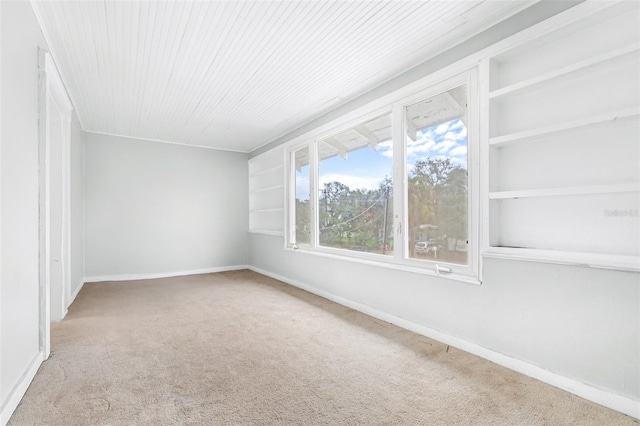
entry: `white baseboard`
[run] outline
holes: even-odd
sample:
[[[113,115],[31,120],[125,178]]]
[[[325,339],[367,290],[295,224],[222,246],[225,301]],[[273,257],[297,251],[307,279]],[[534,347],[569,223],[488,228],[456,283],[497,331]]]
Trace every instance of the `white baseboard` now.
[[[70,300],[68,306],[72,306],[71,305],[75,300],[81,289],[83,288],[84,284],[85,281],[83,279],[79,284],[76,289],[72,294],[70,298]]]
[[[2,401],[2,408],[0,412],[0,425],[5,426],[26,392],[33,379],[44,359],[43,353],[40,351],[35,356],[26,370],[18,382],[11,391],[7,397],[6,401]]]
[[[89,276],[84,278],[84,283],[111,281],[121,281],[140,280],[164,278],[212,273],[248,269],[248,265],[231,265],[233,266],[218,267],[184,271],[167,272],[163,273],[139,274],[108,275],[100,276]]]
[[[248,269],[291,285],[319,296],[392,324],[475,355],[520,373],[574,394],[585,399],[635,418],[640,419],[640,401],[636,401],[628,397],[611,392],[550,371],[530,363],[495,351],[437,330],[417,324],[363,304],[349,300],[310,286],[303,283],[250,265]]]

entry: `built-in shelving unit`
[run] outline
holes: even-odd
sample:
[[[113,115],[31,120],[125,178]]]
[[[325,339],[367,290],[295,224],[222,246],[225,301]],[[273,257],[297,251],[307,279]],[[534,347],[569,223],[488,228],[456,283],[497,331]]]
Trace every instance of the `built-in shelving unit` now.
[[[249,160],[249,203],[250,209],[249,213],[250,221],[249,232],[280,236],[284,235],[284,172],[283,149],[276,149]]]
[[[485,60],[483,68],[487,84],[483,86],[484,110],[488,119],[483,141],[487,164],[486,176],[485,239],[483,256],[585,265],[595,267],[639,271],[640,267],[640,114],[640,32],[637,22],[639,3],[622,2],[602,7],[567,25],[560,25]]]

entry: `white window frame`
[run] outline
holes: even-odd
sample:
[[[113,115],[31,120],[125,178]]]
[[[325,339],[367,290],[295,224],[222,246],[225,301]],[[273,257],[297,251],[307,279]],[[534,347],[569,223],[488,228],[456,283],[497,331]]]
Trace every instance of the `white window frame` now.
[[[477,67],[471,67],[456,75],[429,81],[422,81],[403,88],[347,115],[333,121],[290,142],[285,150],[286,196],[285,229],[285,248],[299,252],[329,257],[417,273],[442,277],[475,284],[480,284],[480,197],[480,137],[479,118],[480,110]],[[407,195],[406,144],[405,107],[451,89],[466,84],[468,95],[467,155],[468,185],[468,264],[464,265],[409,258],[407,219]],[[349,129],[353,126],[391,112],[393,149],[393,206],[394,251],[393,256],[320,246],[319,242],[318,205],[318,165],[317,145],[320,141]],[[295,166],[293,156],[296,151],[305,147],[309,149],[310,210],[312,229],[309,245],[297,244],[293,239],[295,235]]]

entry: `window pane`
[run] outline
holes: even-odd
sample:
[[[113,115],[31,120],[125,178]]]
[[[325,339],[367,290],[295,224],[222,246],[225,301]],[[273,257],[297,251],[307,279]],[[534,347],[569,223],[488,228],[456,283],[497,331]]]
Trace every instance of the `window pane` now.
[[[309,160],[309,147],[294,151],[293,158],[295,170],[295,234],[291,240],[297,244],[310,244],[311,227],[310,218],[310,199]]]
[[[408,216],[408,257],[464,265],[468,264],[468,184],[467,161],[467,93],[466,86],[461,86],[415,104],[406,108],[406,136]]]
[[[319,242],[321,246],[388,255],[393,255],[393,232],[392,177],[393,173],[391,133],[391,120],[390,113],[361,124],[332,137],[318,142],[319,170]]]

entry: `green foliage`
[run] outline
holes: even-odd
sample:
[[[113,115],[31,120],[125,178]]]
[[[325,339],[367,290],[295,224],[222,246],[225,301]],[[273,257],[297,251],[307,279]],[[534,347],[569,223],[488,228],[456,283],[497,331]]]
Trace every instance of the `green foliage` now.
[[[416,163],[408,178],[408,201],[410,242],[432,239],[441,240],[452,238],[463,240],[467,240],[467,201],[468,197],[467,178],[467,170],[457,165],[453,164],[449,158],[430,158]]]
[[[393,185],[390,177],[385,177],[375,190],[363,189],[352,189],[339,182],[325,183],[319,194],[319,215],[320,245],[376,253],[390,254],[393,249]],[[443,241],[447,238],[467,240],[467,170],[452,163],[450,159],[429,158],[417,162],[409,174],[407,182],[410,244],[419,241],[434,239]],[[309,201],[296,200],[296,230],[298,243],[308,243],[310,232],[310,210]]]
[[[326,183],[320,193],[319,200],[319,211],[320,245],[343,248],[361,251],[381,253],[389,253],[392,243],[391,222],[390,218],[393,210],[392,201],[392,184],[390,178],[386,177],[380,183],[377,190],[359,189],[352,190],[347,186],[338,182]]]

